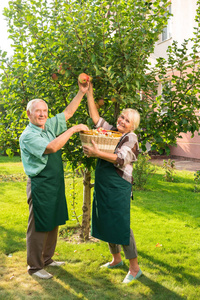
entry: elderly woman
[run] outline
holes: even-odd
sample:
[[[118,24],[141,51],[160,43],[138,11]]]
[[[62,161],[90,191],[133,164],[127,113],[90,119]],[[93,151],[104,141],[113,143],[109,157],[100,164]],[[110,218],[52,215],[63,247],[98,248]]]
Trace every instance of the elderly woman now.
[[[130,226],[130,202],[133,180],[132,176],[133,162],[137,160],[138,149],[139,151],[137,136],[133,131],[139,126],[140,116],[137,110],[130,109],[126,109],[122,111],[117,120],[117,128],[115,128],[100,117],[94,101],[92,84],[91,83],[87,93],[89,112],[91,117],[96,127],[102,127],[107,130],[117,130],[123,134],[116,148],[114,153],[107,153],[99,150],[96,144],[93,141],[93,146],[84,146],[82,151],[89,157],[97,157],[98,159],[95,174],[95,183],[93,201],[92,222],[91,235],[99,239],[108,242],[110,251],[113,257],[112,261],[102,266],[110,269],[122,266],[123,262],[120,253],[122,245],[126,259],[129,259],[130,265],[129,271],[122,283],[128,283],[140,277],[143,274],[139,267],[137,257],[137,251],[134,236]]]

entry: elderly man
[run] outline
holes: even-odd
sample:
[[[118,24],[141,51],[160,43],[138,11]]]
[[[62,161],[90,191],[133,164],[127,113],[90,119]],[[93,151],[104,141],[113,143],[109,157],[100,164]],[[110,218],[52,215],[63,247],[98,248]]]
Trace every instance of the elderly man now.
[[[66,122],[74,113],[78,107],[84,95],[88,89],[88,83],[85,87],[79,84],[79,90],[77,94],[63,112],[58,114],[54,117],[48,119],[48,107],[45,101],[38,99],[31,100],[27,106],[27,114],[30,122],[20,137],[20,144],[21,156],[25,172],[28,176],[27,187],[27,199],[29,206],[29,216],[27,232],[27,253],[28,273],[43,279],[50,279],[53,275],[44,270],[44,266],[59,266],[65,263],[53,261],[52,257],[54,253],[57,241],[58,230],[58,226],[64,224],[68,218],[68,213],[65,195],[65,190],[63,166],[61,156],[61,149],[74,133],[84,130],[88,130],[87,126],[83,124],[75,125],[67,130]]]

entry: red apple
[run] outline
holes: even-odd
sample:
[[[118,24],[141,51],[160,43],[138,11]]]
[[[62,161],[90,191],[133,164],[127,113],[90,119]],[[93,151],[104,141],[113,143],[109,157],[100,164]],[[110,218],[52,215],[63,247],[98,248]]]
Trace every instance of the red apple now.
[[[103,106],[104,104],[104,100],[103,99],[99,99],[98,102],[99,106]]]
[[[57,79],[58,81],[58,76],[54,73],[52,75],[52,79],[56,81]]]
[[[100,127],[98,129],[97,127],[97,131],[100,133],[105,134],[107,133],[107,130],[103,129],[105,128]]]
[[[92,78],[88,75],[84,73],[81,73],[78,77],[78,81],[82,84],[84,84],[92,80]]]
[[[112,102],[116,102],[116,98],[114,97],[112,97],[111,100]]]

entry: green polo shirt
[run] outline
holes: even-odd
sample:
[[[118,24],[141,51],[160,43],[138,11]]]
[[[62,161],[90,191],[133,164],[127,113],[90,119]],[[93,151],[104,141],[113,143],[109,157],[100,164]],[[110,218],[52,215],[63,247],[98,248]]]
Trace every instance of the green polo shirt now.
[[[43,154],[48,144],[58,136],[58,135],[67,130],[67,127],[64,113],[59,113],[55,117],[47,119],[44,130],[35,125],[31,123],[26,127],[19,139],[20,145],[21,157],[25,173],[29,176],[35,176],[39,174],[45,167],[47,163],[48,159],[48,154]]]

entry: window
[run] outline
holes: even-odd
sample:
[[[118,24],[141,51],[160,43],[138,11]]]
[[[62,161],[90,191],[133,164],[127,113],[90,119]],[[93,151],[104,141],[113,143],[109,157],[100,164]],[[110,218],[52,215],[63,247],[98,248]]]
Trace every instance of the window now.
[[[164,41],[170,38],[171,36],[171,24],[172,20],[171,19],[171,15],[170,18],[169,18],[167,26],[163,29],[162,36],[162,41]],[[168,8],[170,15],[171,13],[171,4]]]

